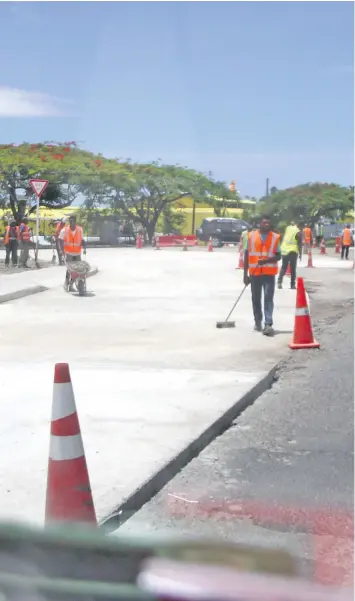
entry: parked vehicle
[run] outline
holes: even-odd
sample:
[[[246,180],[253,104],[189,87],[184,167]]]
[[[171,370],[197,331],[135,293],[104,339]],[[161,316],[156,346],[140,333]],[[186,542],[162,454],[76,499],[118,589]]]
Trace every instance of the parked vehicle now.
[[[198,240],[206,242],[212,237],[212,242],[214,247],[221,247],[226,243],[239,244],[241,236],[244,230],[248,229],[249,225],[246,221],[240,219],[228,218],[207,218],[202,221],[200,228],[197,229],[196,234]]]

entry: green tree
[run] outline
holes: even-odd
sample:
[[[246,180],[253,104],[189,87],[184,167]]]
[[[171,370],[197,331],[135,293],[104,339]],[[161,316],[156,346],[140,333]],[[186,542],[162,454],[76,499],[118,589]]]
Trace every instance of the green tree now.
[[[27,207],[30,213],[35,210],[36,201],[29,183],[30,179],[45,179],[50,182],[40,201],[40,205],[49,208],[63,208],[71,205],[79,193],[81,180],[90,176],[94,178],[102,165],[101,157],[77,148],[75,142],[67,143],[46,143],[32,144],[24,143],[18,146],[12,145],[0,145],[0,205],[5,206],[9,205],[15,219],[20,220]]]
[[[93,193],[93,182],[87,181],[82,187],[82,191],[93,207],[92,201],[94,198],[94,206],[105,205],[121,212],[125,217],[142,226],[146,231],[150,242],[152,241],[158,220],[165,210],[184,197],[192,196],[196,202],[203,202],[212,203],[213,199],[221,189],[221,184],[213,180],[211,174],[206,175],[179,165],[166,165],[157,161],[147,164],[132,163],[129,159],[124,162],[116,159],[107,162],[100,172],[100,180],[95,181],[95,193]]]
[[[275,225],[282,227],[292,221],[300,221],[309,223],[313,226],[322,216],[331,219],[336,219],[343,216],[353,208],[354,198],[354,192],[352,188],[338,185],[333,183],[309,183],[282,190],[277,190],[271,196],[262,198],[258,206],[258,214],[265,213],[272,215]]]

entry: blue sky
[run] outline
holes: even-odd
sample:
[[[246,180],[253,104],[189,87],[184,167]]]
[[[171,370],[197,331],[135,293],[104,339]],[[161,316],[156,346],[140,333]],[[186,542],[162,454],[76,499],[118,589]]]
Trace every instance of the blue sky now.
[[[219,178],[227,181],[234,179],[243,194],[262,196],[267,176],[272,184],[280,188],[310,181],[333,181],[343,184],[353,183],[353,2],[128,2],[0,2],[1,35],[0,40],[0,143],[49,140],[76,140],[89,150],[111,156],[148,160],[160,158],[168,162],[179,162],[204,171],[209,169]]]

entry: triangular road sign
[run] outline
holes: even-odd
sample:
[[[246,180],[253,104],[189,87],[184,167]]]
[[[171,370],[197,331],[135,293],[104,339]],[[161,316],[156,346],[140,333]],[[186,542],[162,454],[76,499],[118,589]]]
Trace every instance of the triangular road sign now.
[[[31,179],[29,183],[33,191],[36,195],[39,199],[43,193],[48,185],[48,180],[32,179]]]

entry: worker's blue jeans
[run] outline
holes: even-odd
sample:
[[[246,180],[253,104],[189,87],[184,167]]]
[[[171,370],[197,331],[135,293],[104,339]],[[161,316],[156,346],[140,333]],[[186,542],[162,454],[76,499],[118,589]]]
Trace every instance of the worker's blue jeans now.
[[[274,297],[275,287],[275,276],[267,275],[251,276],[251,289],[254,317],[256,324],[261,324],[263,320],[262,303],[262,291],[264,295],[264,317],[265,325],[273,326]]]

